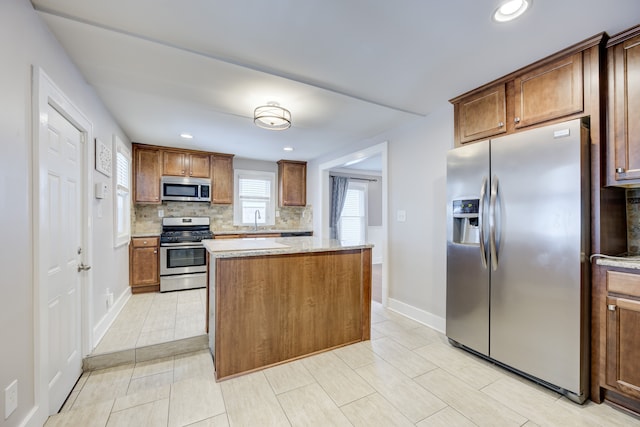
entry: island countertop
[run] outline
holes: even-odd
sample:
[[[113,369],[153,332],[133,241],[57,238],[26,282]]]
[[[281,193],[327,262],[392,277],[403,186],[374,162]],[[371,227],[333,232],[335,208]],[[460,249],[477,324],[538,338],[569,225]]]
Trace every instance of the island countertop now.
[[[230,258],[282,254],[321,252],[341,251],[359,249],[372,248],[373,244],[363,243],[357,244],[343,243],[338,240],[332,239],[323,239],[315,237],[293,237],[271,238],[252,238],[212,240],[202,240],[205,247],[211,254],[214,258]]]
[[[204,245],[208,252],[208,322],[209,346],[214,358],[215,380],[227,379],[313,354],[370,339],[371,317],[371,244],[343,244],[339,241],[304,236],[298,237],[228,239],[203,240]]]

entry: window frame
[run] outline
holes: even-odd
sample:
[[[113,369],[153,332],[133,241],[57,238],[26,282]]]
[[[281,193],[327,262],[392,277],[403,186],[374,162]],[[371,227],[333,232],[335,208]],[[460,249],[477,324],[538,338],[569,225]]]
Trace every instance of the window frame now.
[[[117,248],[129,244],[131,237],[131,219],[132,163],[132,156],[131,151],[117,135],[114,135],[113,142],[115,157],[113,164],[113,221],[114,227],[113,231],[114,239],[114,247]],[[128,164],[128,182],[126,187],[120,184],[119,179],[118,165],[119,161],[119,155],[124,156]],[[120,212],[119,205],[119,198],[122,191],[124,198],[122,205],[122,212]],[[121,219],[124,228],[121,233],[118,226]]]
[[[233,221],[233,226],[254,226],[256,221],[246,222],[242,222],[242,202],[240,196],[240,179],[245,178],[263,179],[270,182],[270,193],[266,209],[266,214],[263,222],[258,223],[259,226],[271,226],[275,225],[276,206],[276,172],[241,169],[234,169],[234,186]]]
[[[362,191],[362,210],[363,208],[362,215],[357,217],[353,216],[345,216],[351,218],[361,218],[361,222],[362,238],[360,242],[362,243],[367,241],[368,230],[368,192],[369,188],[368,183],[364,182],[357,182],[349,181],[347,189],[347,197],[349,191]],[[340,234],[338,237],[338,240],[346,242],[343,238],[342,234],[343,230],[342,222],[344,210],[344,207],[339,219],[340,225],[338,229]]]

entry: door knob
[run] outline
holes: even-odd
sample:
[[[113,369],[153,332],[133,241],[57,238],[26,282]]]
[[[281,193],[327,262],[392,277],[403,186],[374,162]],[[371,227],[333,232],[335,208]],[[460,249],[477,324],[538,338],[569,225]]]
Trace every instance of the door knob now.
[[[78,272],[85,271],[87,271],[91,269],[91,266],[85,265],[85,264],[81,262],[78,266],[77,269]]]

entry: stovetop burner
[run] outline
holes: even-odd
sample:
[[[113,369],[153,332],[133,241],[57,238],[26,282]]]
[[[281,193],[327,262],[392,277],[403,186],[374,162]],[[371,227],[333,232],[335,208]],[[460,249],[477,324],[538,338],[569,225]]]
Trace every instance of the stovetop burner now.
[[[209,239],[213,238],[213,233],[209,230],[210,217],[166,217],[162,219],[163,229],[160,238],[160,243],[174,243],[199,242],[204,239]]]

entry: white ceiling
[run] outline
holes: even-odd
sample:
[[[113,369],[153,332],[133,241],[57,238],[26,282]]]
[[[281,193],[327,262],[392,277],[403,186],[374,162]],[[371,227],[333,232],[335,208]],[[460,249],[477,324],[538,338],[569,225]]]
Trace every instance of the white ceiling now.
[[[283,159],[310,160],[417,120],[445,104],[447,100],[605,30],[612,35],[639,23],[640,0],[533,0],[530,11],[514,23],[495,24],[490,16],[501,0],[377,0],[269,1],[239,0],[32,0],[33,4],[88,81],[94,87],[125,132],[135,142],[233,153],[240,157],[273,160]],[[253,108],[274,101],[291,110],[293,127],[285,131],[267,131],[253,125]],[[188,142],[178,137],[181,132],[193,133],[194,139]],[[283,146],[294,146],[293,153],[282,152]]]

